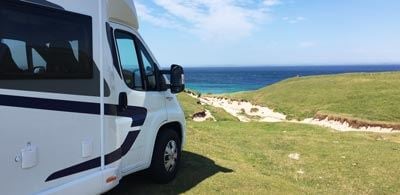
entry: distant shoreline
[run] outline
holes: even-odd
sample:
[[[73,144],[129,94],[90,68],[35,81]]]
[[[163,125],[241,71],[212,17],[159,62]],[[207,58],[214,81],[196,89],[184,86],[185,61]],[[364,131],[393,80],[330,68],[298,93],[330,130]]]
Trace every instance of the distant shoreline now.
[[[273,67],[339,67],[337,66],[344,67],[349,67],[356,66],[360,67],[365,66],[400,66],[400,63],[383,63],[365,64],[359,63],[361,64],[296,64],[274,65],[186,65],[185,67],[186,69],[209,68],[213,69],[214,68],[254,68]]]
[[[232,93],[244,91],[251,91],[259,89],[293,77],[298,77],[324,75],[333,75],[347,73],[366,73],[389,72],[393,72],[400,71],[400,65],[382,65],[380,66],[331,66],[315,67],[311,66],[271,67],[238,67],[220,68],[216,67],[202,68],[189,68],[185,69],[186,86],[189,88],[204,94],[215,94]]]

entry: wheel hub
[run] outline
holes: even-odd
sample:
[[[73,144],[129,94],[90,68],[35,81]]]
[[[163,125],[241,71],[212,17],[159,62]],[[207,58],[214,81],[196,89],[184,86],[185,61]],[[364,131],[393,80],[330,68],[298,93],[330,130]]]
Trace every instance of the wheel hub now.
[[[164,154],[164,164],[166,171],[171,172],[175,169],[177,161],[178,155],[178,148],[176,143],[174,140],[170,140],[166,146]]]

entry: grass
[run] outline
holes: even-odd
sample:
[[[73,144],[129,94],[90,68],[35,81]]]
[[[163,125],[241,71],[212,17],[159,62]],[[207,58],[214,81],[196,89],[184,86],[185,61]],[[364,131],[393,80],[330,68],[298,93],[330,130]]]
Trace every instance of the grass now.
[[[191,97],[185,93],[180,93],[179,95],[178,93],[178,98],[182,108],[183,108],[185,112],[185,116],[186,120],[192,120],[192,118],[193,114],[204,111],[205,107],[199,104],[197,100],[196,99]]]
[[[295,78],[289,79],[256,91],[238,93],[226,96],[235,99],[245,99],[257,104],[264,105],[273,108],[277,111],[286,114],[289,118],[302,119],[313,117],[318,113],[374,121],[393,122],[400,122],[400,116],[399,112],[400,108],[400,73],[365,73],[363,74],[348,74],[325,76],[315,76]]]
[[[231,120],[199,123],[188,120],[187,141],[183,155],[181,170],[176,180],[169,184],[163,185],[154,184],[142,175],[133,175],[122,180],[121,185],[108,194],[114,195],[145,194],[264,194],[400,194],[400,134],[350,133],[343,133],[335,132],[329,129],[300,124],[282,123],[267,124],[263,123],[243,123]],[[204,109],[201,105],[193,104],[197,101],[181,93],[179,97],[186,113],[191,113],[199,109]],[[300,160],[293,160],[287,157],[292,153],[300,153]],[[218,109],[212,113],[217,117],[224,118],[225,113]]]
[[[111,193],[114,194],[178,194],[182,193],[193,194],[245,194],[249,193],[258,194],[297,194],[301,193],[314,194],[393,194],[400,193],[400,152],[399,135],[381,135],[370,133],[340,133],[313,126],[284,123],[271,124],[259,123],[243,123],[226,121],[224,122],[210,122],[200,123],[188,122],[188,142],[183,155],[182,169],[176,181],[166,185],[157,185],[137,176],[131,176],[122,181],[122,185]],[[289,159],[288,154],[297,153],[301,155],[298,161]],[[304,174],[296,173],[303,170]]]

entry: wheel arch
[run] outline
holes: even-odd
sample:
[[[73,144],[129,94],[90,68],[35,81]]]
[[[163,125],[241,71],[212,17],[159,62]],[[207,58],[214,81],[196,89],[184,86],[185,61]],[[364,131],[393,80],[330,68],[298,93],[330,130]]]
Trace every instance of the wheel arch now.
[[[161,131],[162,132],[164,130],[170,129],[176,131],[176,133],[177,133],[179,137],[181,142],[185,141],[184,140],[184,134],[183,129],[184,129],[182,124],[179,122],[175,121],[173,122],[169,122],[165,124],[162,125],[159,129],[157,133],[156,138],[156,140],[159,135]]]
[[[149,144],[149,153],[148,160],[146,164],[146,167],[148,167],[152,164],[151,163],[153,157],[154,149],[157,139],[162,131],[165,130],[170,129],[176,131],[181,141],[181,149],[182,151],[185,140],[185,126],[181,123],[177,121],[171,121],[164,124],[162,124],[155,134],[153,136],[152,140]]]
[[[168,182],[175,178],[178,169],[178,167],[172,172],[167,172],[170,174],[164,174],[165,170],[160,172],[161,168],[160,167],[160,154],[166,155],[164,154],[164,150],[163,148],[161,153],[160,152],[160,147],[166,147],[163,145],[158,145],[157,147],[158,140],[162,140],[159,144],[166,144],[166,134],[167,136],[171,133],[168,132],[176,132],[177,137],[181,142],[179,151],[178,156],[180,156],[182,152],[183,147],[182,143],[185,139],[185,125],[177,121],[172,121],[164,124],[159,128],[155,135],[151,155],[150,162],[147,170],[146,170],[153,180],[159,183],[163,184]],[[177,161],[177,166],[179,166],[179,161]],[[155,156],[153,155],[158,154]]]

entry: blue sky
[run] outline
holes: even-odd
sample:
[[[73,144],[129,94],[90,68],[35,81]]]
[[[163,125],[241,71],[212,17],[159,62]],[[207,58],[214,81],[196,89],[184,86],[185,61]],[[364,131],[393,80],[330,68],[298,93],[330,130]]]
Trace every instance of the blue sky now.
[[[135,0],[140,22],[140,32],[161,64],[165,66],[176,63],[186,66],[272,65],[319,65],[400,63],[400,0],[394,0]]]

